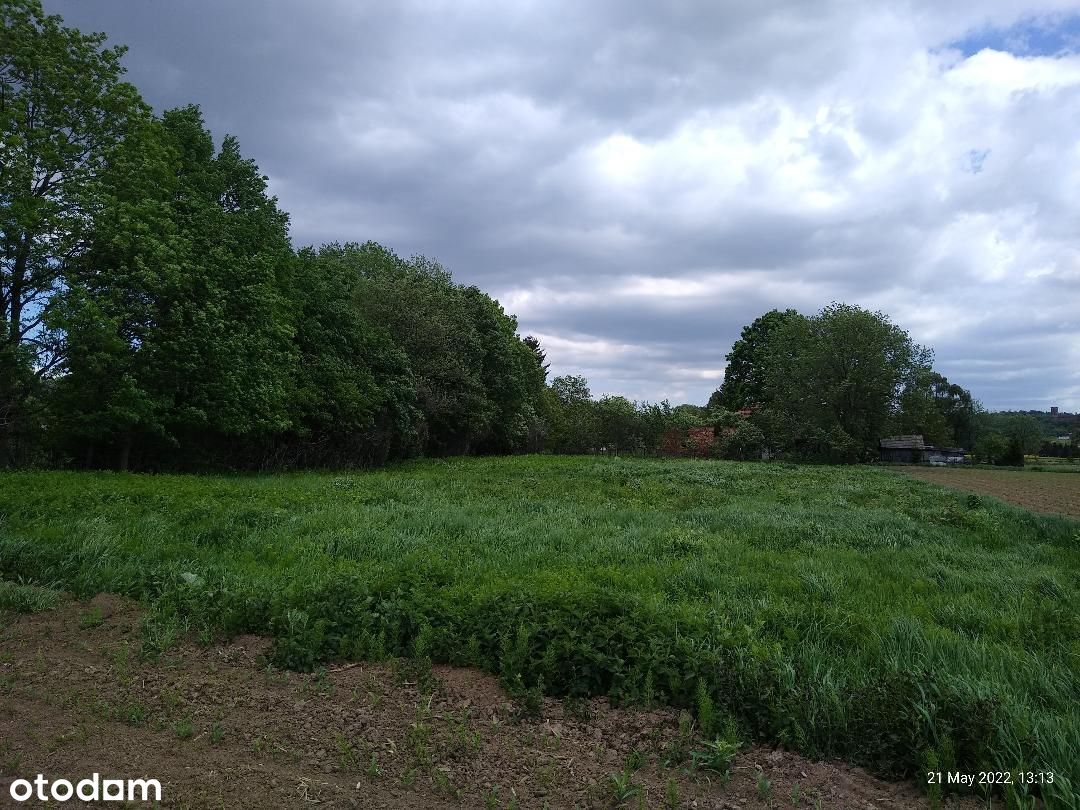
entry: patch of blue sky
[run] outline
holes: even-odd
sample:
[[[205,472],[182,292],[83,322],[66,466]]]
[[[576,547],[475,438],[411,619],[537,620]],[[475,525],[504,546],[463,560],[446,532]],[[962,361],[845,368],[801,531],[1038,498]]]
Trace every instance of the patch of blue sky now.
[[[948,47],[958,50],[966,57],[985,49],[991,49],[1010,53],[1020,56],[1053,56],[1080,52],[1080,12],[1027,18],[1005,28],[987,27],[972,30],[962,38],[950,43]]]
[[[970,173],[975,174],[982,172],[985,161],[990,154],[990,149],[981,150],[971,149],[967,154],[967,163],[966,168]]]

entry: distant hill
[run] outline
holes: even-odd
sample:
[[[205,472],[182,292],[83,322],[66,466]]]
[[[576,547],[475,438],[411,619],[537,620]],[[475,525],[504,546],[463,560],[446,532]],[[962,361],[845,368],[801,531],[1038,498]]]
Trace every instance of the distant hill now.
[[[1069,435],[1080,426],[1080,414],[1058,411],[1046,411],[1029,410],[1025,411],[995,411],[993,416],[1009,416],[1022,415],[1031,417],[1038,423],[1044,439],[1053,440],[1060,436]]]

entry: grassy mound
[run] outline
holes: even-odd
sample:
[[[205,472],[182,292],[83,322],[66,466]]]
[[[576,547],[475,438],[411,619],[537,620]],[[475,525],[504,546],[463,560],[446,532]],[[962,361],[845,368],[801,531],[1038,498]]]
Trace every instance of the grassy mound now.
[[[229,478],[58,473],[0,474],[0,572],[85,594],[110,591],[143,598],[151,608],[147,644],[164,648],[180,631],[273,633],[279,663],[306,669],[325,659],[417,655],[500,673],[508,683],[571,695],[606,694],[620,701],[661,701],[694,707],[704,727],[730,716],[746,734],[818,757],[841,757],[889,776],[911,776],[927,770],[1054,770],[1054,784],[1035,788],[1055,807],[1077,802],[1080,753],[1080,524],[1016,510],[989,499],[948,491],[883,470],[714,462],[535,457],[420,462],[378,472]]]

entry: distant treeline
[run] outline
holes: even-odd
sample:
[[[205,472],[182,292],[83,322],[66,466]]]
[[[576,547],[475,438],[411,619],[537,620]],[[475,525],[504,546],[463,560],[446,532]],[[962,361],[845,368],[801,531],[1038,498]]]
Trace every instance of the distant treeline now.
[[[699,441],[693,428],[712,427],[711,447],[695,446],[694,453],[736,459],[760,457],[764,450],[770,455],[807,461],[851,463],[875,459],[880,438],[893,434],[922,434],[927,442],[943,446],[972,446],[981,425],[981,409],[969,392],[932,370],[932,351],[915,343],[883,314],[844,304],[832,304],[811,317],[792,310],[767,312],[746,327],[728,354],[724,382],[704,407],[634,404],[616,396],[589,403],[587,383],[579,378],[556,378],[550,387],[560,407],[550,435],[553,449],[580,450],[587,446],[658,449],[664,431],[673,426],[685,429],[688,442]]]
[[[969,392],[932,369],[932,351],[915,343],[883,314],[844,304],[832,304],[811,317],[792,310],[771,310],[746,327],[727,355],[724,380],[705,406],[636,403],[614,395],[593,401],[586,379],[574,376],[556,377],[545,393],[549,448],[557,452],[671,453],[738,459],[768,457],[831,463],[854,463],[877,459],[879,439],[891,435],[919,435],[932,446],[966,449],[975,461],[1022,467],[1026,453],[1080,458],[1080,422],[1073,417],[1025,412],[987,412]],[[1068,436],[1053,443],[1044,439],[1049,425]]]
[[[584,378],[565,375],[547,383],[547,360],[538,340],[518,335],[516,319],[482,290],[457,284],[438,262],[422,257],[404,259],[374,242],[293,250],[286,215],[267,192],[267,179],[229,136],[217,148],[196,106],[154,114],[133,86],[122,81],[122,48],[105,48],[103,35],[86,35],[43,13],[38,0],[0,0],[0,465],[43,465],[152,470],[255,469],[369,465],[408,456],[523,452],[662,452],[685,430],[713,427],[709,455],[750,459],[765,451],[797,459],[852,462],[873,458],[881,435],[920,432],[933,443],[974,447],[979,436],[979,409],[969,393],[932,371],[932,355],[881,314],[838,303],[809,318],[791,310],[768,312],[748,326],[730,351],[724,383],[706,406],[636,403],[613,395],[594,401]],[[1022,440],[1001,432],[1006,448]],[[994,439],[985,456],[1004,453]]]
[[[1025,455],[1037,455],[1071,459],[1080,457],[1080,420],[1071,415],[1052,415],[1046,412],[1026,411],[1012,411],[980,414],[978,439],[974,446],[976,457],[980,460],[1002,465],[1023,466]]]

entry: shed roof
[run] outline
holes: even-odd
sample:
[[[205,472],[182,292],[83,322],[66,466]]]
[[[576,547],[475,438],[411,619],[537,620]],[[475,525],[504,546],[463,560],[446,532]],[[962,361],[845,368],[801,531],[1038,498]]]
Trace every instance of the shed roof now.
[[[880,449],[925,449],[924,439],[922,435],[902,435],[882,438],[879,442]]]

